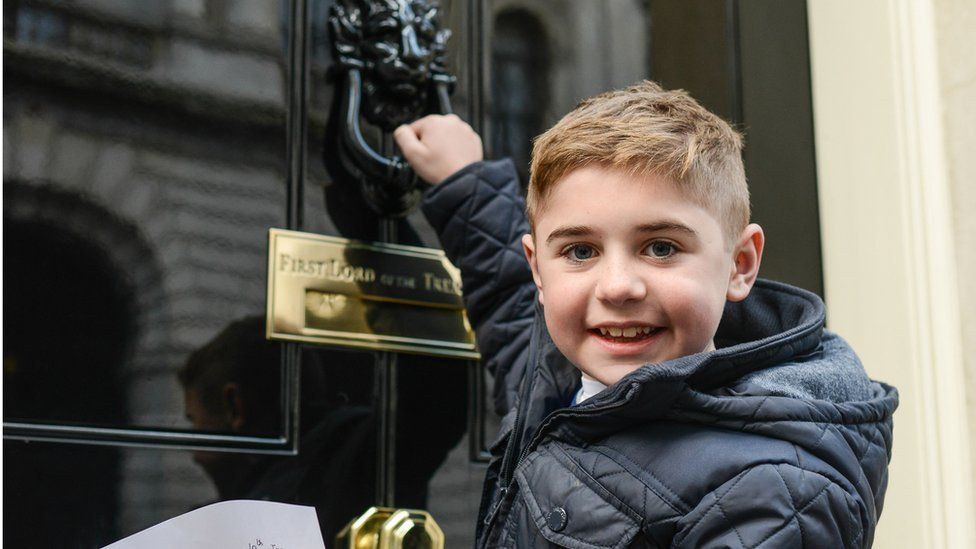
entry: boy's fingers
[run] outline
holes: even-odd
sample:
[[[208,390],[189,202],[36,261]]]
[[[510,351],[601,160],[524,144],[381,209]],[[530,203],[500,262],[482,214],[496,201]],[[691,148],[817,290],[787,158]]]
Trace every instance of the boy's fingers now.
[[[420,141],[416,132],[411,126],[405,125],[401,125],[394,131],[393,136],[395,141],[400,148],[408,162],[416,158],[424,152],[425,148]]]
[[[394,139],[398,141],[406,138],[406,134],[414,134],[414,130],[412,129],[410,125],[402,124],[396,128],[393,133]]]
[[[409,124],[409,128],[420,138],[422,139],[423,134],[424,130],[432,121],[437,115],[427,115]]]
[[[421,136],[411,125],[403,124],[396,128],[393,133],[393,136],[396,141],[403,141],[405,142],[418,141]]]

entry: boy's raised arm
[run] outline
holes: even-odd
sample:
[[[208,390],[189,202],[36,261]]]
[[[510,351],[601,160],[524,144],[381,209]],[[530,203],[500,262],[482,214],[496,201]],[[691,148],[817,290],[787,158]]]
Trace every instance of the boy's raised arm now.
[[[457,117],[433,115],[397,129],[394,136],[406,159],[420,176],[436,186],[426,192],[422,208],[428,220],[437,232],[448,258],[461,270],[467,311],[476,332],[479,348],[486,366],[495,377],[494,410],[503,416],[512,405],[525,367],[534,311],[535,289],[530,270],[522,251],[521,238],[529,229],[514,167],[509,160],[482,162],[481,140],[471,128]]]

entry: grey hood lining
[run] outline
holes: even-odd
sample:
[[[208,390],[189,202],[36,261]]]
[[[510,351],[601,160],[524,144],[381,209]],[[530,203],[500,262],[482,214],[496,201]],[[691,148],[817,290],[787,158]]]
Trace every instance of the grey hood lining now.
[[[856,354],[844,340],[832,332],[824,331],[822,341],[815,351],[790,361],[745,375],[722,392],[729,395],[759,395],[780,396],[806,400],[823,400],[837,403],[865,401],[874,398],[874,384],[869,378]]]

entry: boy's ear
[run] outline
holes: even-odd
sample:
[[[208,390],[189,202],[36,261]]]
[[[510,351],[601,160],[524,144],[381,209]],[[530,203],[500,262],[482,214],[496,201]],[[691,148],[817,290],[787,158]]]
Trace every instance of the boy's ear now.
[[[727,293],[727,300],[735,302],[742,301],[747,297],[758,275],[764,244],[764,234],[762,228],[758,225],[753,223],[748,225],[743,231],[734,245],[732,257],[733,263],[730,274],[730,278]]]
[[[537,287],[537,291],[539,303],[544,305],[543,296],[543,290],[539,273],[535,248],[535,243],[532,234],[525,234],[522,238],[523,249],[527,260],[530,266],[535,284]]]
[[[244,400],[242,390],[239,384],[235,382],[226,382],[222,389],[222,394],[225,419],[233,432],[241,432],[245,426],[246,420],[246,416]]]

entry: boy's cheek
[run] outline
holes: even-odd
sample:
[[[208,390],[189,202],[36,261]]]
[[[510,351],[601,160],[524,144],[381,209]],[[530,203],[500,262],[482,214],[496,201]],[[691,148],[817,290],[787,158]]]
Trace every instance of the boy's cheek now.
[[[721,266],[710,262],[701,262],[694,265],[689,265],[689,269],[675,272],[667,282],[672,303],[672,307],[684,307],[696,311],[712,311],[715,307],[724,308],[728,286],[728,274]],[[661,295],[660,300],[668,299],[669,295]]]
[[[676,284],[673,291],[674,301],[673,306],[687,309],[695,314],[707,315],[717,307],[724,307],[726,287],[724,281],[716,278],[706,279],[695,279],[687,278]]]
[[[706,322],[722,313],[726,301],[725,296],[725,287],[711,284],[689,284],[680,291],[675,290],[672,294],[671,310],[684,313],[681,315],[697,323]]]
[[[577,319],[566,314],[555,306],[551,306],[544,309],[544,318],[550,337],[560,352],[578,366],[579,357],[576,356],[576,352],[583,339],[582,325]]]

